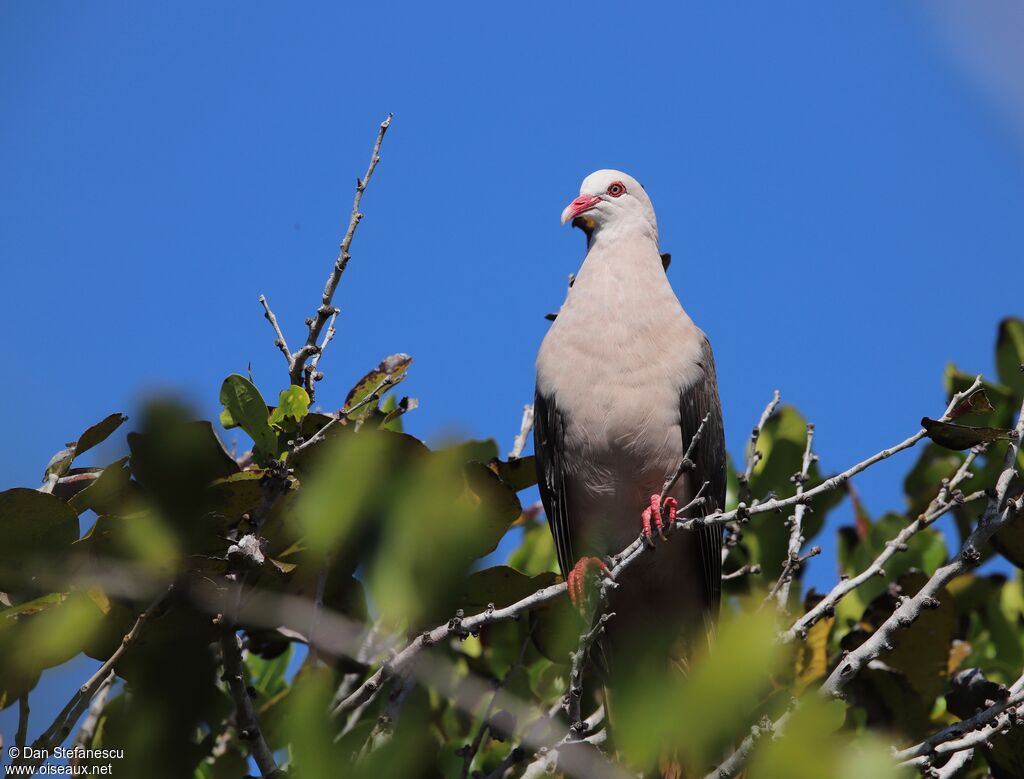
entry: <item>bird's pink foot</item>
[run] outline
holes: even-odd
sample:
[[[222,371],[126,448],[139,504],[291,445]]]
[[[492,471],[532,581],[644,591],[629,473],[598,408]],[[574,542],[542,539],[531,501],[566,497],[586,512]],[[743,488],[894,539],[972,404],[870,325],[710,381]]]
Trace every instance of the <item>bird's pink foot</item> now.
[[[663,502],[659,494],[653,494],[650,500],[650,506],[644,509],[641,516],[643,535],[649,545],[653,545],[653,536],[652,523],[662,541],[666,539],[665,528],[671,529],[675,522],[678,503],[674,497],[666,497]]]
[[[568,574],[567,579],[568,594],[574,606],[581,612],[585,611],[587,601],[586,592],[588,577],[592,574],[594,567],[607,574],[611,573],[608,567],[599,557],[582,557]]]

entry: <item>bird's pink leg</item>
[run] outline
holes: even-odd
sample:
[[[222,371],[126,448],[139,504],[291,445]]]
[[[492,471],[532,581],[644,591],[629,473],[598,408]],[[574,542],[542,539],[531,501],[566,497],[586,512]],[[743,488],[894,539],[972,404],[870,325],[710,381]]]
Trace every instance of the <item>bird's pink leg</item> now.
[[[587,578],[595,567],[607,574],[611,573],[608,567],[600,558],[591,556],[581,558],[569,572],[567,576],[567,586],[570,599],[575,607],[583,613],[586,605],[586,588]]]
[[[641,513],[643,535],[649,544],[653,544],[652,520],[660,538],[665,541],[666,536],[664,531],[666,527],[671,530],[675,522],[678,503],[674,497],[666,497],[663,502],[659,494],[652,494],[650,501],[650,506]],[[663,511],[667,511],[667,522],[663,517]]]

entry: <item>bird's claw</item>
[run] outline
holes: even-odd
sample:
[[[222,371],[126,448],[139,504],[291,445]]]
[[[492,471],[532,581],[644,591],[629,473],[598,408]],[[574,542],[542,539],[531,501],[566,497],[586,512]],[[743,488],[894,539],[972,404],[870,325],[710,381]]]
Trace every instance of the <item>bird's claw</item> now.
[[[659,494],[653,494],[650,500],[650,506],[644,509],[641,516],[643,537],[649,546],[654,546],[652,523],[657,532],[660,539],[667,540],[666,529],[670,532],[674,525],[678,504],[674,497],[666,497],[663,502]]]
[[[586,591],[588,578],[595,567],[606,574],[610,574],[610,569],[602,560],[596,557],[582,557],[569,572],[566,579],[569,597],[574,606],[582,613],[585,611],[587,602]]]

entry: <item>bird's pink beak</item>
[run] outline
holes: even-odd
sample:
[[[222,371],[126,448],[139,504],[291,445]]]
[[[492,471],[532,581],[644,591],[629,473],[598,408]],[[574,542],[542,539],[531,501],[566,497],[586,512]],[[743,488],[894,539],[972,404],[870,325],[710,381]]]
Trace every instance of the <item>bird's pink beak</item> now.
[[[574,219],[585,212],[590,210],[596,206],[601,201],[600,197],[584,195],[580,195],[567,206],[563,211],[561,215],[561,223],[564,224]]]

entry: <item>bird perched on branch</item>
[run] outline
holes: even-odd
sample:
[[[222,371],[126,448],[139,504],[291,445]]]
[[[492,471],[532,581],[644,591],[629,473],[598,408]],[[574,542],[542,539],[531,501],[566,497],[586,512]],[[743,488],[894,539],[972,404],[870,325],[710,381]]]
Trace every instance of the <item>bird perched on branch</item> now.
[[[541,346],[536,365],[535,446],[541,496],[555,542],[558,560],[574,603],[582,607],[589,580],[605,566],[604,558],[625,548],[642,530],[649,542],[675,519],[676,508],[686,506],[703,489],[704,504],[692,510],[706,514],[725,506],[726,472],[722,417],[713,356],[708,339],[684,311],[667,278],[659,248],[655,211],[643,187],[631,176],[616,170],[599,170],[583,180],[580,193],[563,211],[561,220],[585,231],[588,253],[562,307]],[[600,643],[611,689],[630,665],[679,654],[678,647],[700,636],[718,611],[721,585],[721,528],[706,527],[684,532],[650,556],[627,569],[609,596],[608,611],[615,612]],[[677,470],[703,419],[707,420],[691,455],[692,464],[660,501],[663,484]]]

